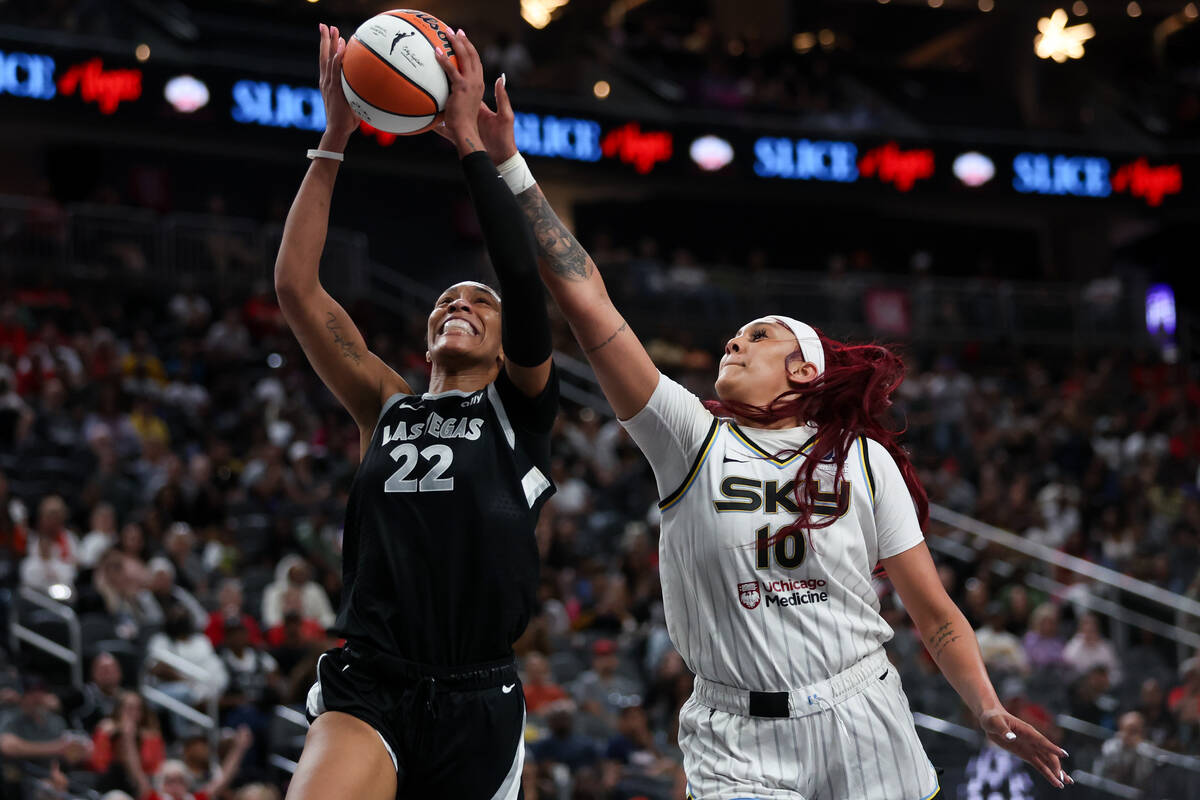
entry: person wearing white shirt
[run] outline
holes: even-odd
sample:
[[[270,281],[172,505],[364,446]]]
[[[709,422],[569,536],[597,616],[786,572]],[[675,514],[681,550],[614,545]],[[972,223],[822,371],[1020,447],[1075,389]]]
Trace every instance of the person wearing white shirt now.
[[[35,546],[22,562],[20,568],[20,579],[21,585],[49,594],[52,586],[66,586],[70,591],[70,595],[74,595],[74,582],[76,571],[75,565],[63,560],[53,540],[39,536],[35,541]]]
[[[1113,645],[1101,636],[1098,620],[1093,614],[1085,614],[1080,618],[1077,632],[1067,643],[1063,651],[1063,659],[1071,668],[1076,675],[1081,675],[1098,665],[1106,667],[1113,686],[1119,684],[1121,679],[1121,665]]]

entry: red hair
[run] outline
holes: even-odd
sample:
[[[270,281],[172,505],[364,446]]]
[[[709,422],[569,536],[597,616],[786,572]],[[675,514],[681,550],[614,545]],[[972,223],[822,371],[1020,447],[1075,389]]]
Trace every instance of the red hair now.
[[[823,528],[833,524],[838,517],[830,515],[823,521],[814,520],[819,487],[814,477],[817,466],[831,457],[836,466],[834,497],[840,496],[846,459],[855,439],[861,435],[879,442],[895,460],[915,505],[920,526],[924,529],[929,513],[928,497],[905,450],[897,443],[897,435],[903,431],[891,429],[885,419],[885,412],[892,404],[891,396],[904,379],[904,366],[900,358],[887,348],[874,344],[850,345],[827,338],[816,330],[824,349],[826,370],[815,379],[785,392],[763,407],[732,401],[709,401],[704,404],[718,416],[734,416],[760,423],[770,423],[785,419],[796,419],[816,426],[815,441],[799,469],[793,492],[800,513],[794,521],[776,532],[759,546],[767,547],[795,532]],[[806,360],[798,347],[786,358],[785,367]],[[799,447],[775,454],[776,459],[785,460],[800,452]]]

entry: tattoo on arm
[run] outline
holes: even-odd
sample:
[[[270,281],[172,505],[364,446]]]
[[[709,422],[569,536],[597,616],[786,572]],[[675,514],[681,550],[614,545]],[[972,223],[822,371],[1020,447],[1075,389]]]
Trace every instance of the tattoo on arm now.
[[[531,223],[540,254],[544,257],[554,274],[565,280],[577,282],[588,279],[594,270],[590,257],[552,209],[538,186],[534,186],[517,196],[517,200]]]
[[[335,316],[332,312],[328,312],[328,318],[326,325],[327,329],[332,333],[334,343],[339,346],[344,357],[352,360],[357,364],[361,363],[361,356],[358,352],[353,343],[346,339],[341,332],[341,327]]]
[[[605,340],[599,344],[585,350],[585,354],[590,354],[603,348],[609,344],[622,332],[628,328],[627,322],[623,322],[621,326],[615,331]]]
[[[927,639],[935,661],[939,658],[948,646],[962,638],[955,630],[951,622],[946,621]]]

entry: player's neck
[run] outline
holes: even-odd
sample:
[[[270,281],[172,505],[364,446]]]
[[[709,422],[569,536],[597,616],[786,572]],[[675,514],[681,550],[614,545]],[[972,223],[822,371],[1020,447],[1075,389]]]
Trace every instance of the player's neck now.
[[[498,366],[485,367],[481,365],[464,368],[460,370],[449,370],[434,363],[430,379],[429,393],[437,394],[449,391],[459,391],[471,393],[484,388],[495,380],[498,374]]]
[[[769,421],[751,420],[734,414],[734,420],[740,427],[756,429],[771,430],[780,430],[792,428],[802,427],[804,423],[795,418],[791,417],[768,422]]]

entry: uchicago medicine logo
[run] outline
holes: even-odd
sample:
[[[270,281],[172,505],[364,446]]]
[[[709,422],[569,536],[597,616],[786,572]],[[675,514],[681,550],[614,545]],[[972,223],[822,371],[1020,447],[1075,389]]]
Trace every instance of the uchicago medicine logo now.
[[[748,609],[754,609],[760,604],[761,594],[758,581],[752,581],[738,584],[738,593],[741,604]]]

